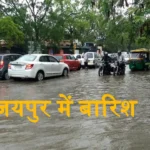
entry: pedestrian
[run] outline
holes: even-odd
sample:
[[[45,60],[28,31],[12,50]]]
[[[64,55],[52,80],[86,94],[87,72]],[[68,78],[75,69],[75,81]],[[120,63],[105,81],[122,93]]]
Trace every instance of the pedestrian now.
[[[81,55],[82,58],[84,58],[84,53],[85,55],[84,51]]]
[[[84,63],[85,69],[88,69],[88,56],[86,52],[84,55]]]

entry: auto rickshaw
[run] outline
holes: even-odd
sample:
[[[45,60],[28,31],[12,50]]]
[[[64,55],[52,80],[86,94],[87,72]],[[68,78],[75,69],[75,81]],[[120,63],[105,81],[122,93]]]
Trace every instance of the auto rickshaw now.
[[[142,48],[141,49],[131,50],[130,52],[129,67],[131,70],[131,71],[136,70],[149,70],[150,62],[150,51],[148,49]]]

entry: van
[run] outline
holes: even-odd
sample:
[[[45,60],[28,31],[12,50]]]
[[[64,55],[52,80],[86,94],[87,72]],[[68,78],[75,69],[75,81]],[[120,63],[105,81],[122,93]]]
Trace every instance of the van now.
[[[18,59],[21,55],[19,54],[0,54],[0,78],[7,80],[9,79],[8,72],[8,65],[10,61],[14,61]]]
[[[99,66],[101,61],[101,56],[95,52],[87,52],[88,62],[88,66],[95,67],[95,68]]]

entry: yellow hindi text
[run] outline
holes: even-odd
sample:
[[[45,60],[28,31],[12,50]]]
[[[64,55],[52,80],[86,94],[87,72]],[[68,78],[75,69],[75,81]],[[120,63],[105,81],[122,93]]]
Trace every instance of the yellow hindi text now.
[[[99,114],[103,114],[101,115],[106,118],[108,107],[112,113],[118,117],[121,117],[121,114],[125,115],[127,117],[132,116],[130,117],[134,117],[135,115],[135,105],[139,104],[137,100],[116,100],[114,96],[110,94],[104,94],[101,100],[79,100],[78,103],[75,104],[79,104],[79,110],[83,115],[87,115],[89,117],[91,116],[92,108],[93,105],[94,107],[94,113],[96,117],[99,117]],[[40,110],[48,117],[50,117],[50,114],[46,111],[47,107],[47,105],[51,105],[51,101],[47,100],[35,100],[37,101],[31,100],[23,100],[25,101],[17,100],[18,101],[13,100],[11,101],[7,100],[3,101],[0,101],[0,115],[4,115],[7,117],[9,117],[9,111],[11,110],[16,113],[21,117],[25,116],[24,115],[24,108],[32,114],[26,118],[32,123],[36,123],[40,120],[38,115],[37,114],[37,106],[39,105]],[[58,106],[58,112],[62,114],[64,114],[65,113],[67,117],[70,117],[71,115],[71,107],[74,103],[73,99],[72,101],[72,96],[70,95],[67,96],[63,94],[59,94],[59,96],[61,99],[56,101],[56,103]],[[99,109],[100,105],[102,107],[100,111]],[[119,111],[118,109],[119,107]]]
[[[39,100],[38,102],[38,100],[34,101],[33,100],[29,101],[30,100],[22,101],[9,101],[5,100],[7,101],[0,101],[0,115],[4,114],[7,117],[9,117],[9,109],[13,110],[15,113],[19,114],[20,117],[23,117],[24,115],[24,105],[26,109],[27,110],[32,113],[32,118],[31,116],[27,116],[27,118],[30,122],[35,123],[37,123],[39,120],[39,116],[37,116],[37,105],[41,105],[40,108],[41,111],[48,117],[50,117],[50,114],[47,113],[46,110],[48,104],[51,104],[51,101],[43,101]]]

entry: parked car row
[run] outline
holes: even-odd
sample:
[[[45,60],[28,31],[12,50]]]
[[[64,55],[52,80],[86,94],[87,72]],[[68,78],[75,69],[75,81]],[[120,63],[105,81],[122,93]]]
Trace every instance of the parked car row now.
[[[83,55],[79,54],[72,55],[68,54],[58,54],[54,55],[44,54],[29,54],[21,56],[20,54],[0,54],[0,78],[7,80],[7,79],[11,78],[15,80],[19,80],[22,78],[33,78],[39,81],[44,79],[45,77],[60,76],[60,75],[67,76],[70,70],[80,70],[81,67],[84,67],[84,59]],[[95,67],[99,66],[101,58],[94,52],[87,52],[88,58],[88,65],[91,66]]]

